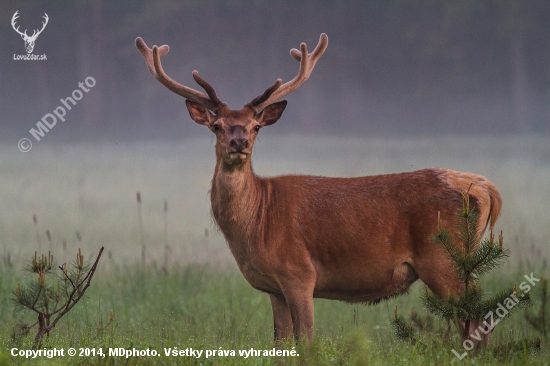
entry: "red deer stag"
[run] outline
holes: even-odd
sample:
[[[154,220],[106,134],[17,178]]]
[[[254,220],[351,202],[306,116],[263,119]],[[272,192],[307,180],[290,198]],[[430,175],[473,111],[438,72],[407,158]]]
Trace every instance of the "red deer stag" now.
[[[242,274],[252,287],[270,295],[274,320],[274,336],[277,343],[293,335],[297,339],[312,340],[314,323],[313,298],[372,303],[404,292],[419,278],[440,297],[457,294],[463,289],[445,252],[431,240],[436,233],[439,210],[443,226],[451,227],[457,211],[462,207],[462,195],[472,183],[470,201],[480,214],[478,232],[483,233],[487,225],[493,226],[500,212],[501,200],[498,190],[485,178],[478,175],[437,168],[404,173],[350,178],[335,178],[295,175],[264,178],[255,175],[251,161],[254,142],[261,128],[272,125],[281,117],[287,102],[279,100],[297,89],[306,81],[328,44],[328,37],[323,33],[316,48],[309,55],[304,42],[300,50],[292,49],[290,54],[301,63],[296,77],[283,85],[280,78],[263,93],[239,110],[231,110],[218,97],[212,86],[193,71],[194,80],[205,90],[206,94],[178,83],[167,76],[162,67],[160,58],[168,53],[169,46],[148,48],[141,38],[136,38],[136,44],[153,76],[170,90],[185,98],[188,111],[195,122],[209,128],[216,136],[216,162],[211,191],[211,206],[213,215],[223,234]]]

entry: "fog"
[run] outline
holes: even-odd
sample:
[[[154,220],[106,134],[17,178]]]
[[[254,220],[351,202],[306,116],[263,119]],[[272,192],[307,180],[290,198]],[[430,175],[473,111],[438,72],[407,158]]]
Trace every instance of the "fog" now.
[[[280,78],[287,82],[296,75],[299,65],[288,53],[305,41],[311,51],[324,31],[330,42],[307,83],[286,98],[289,103],[280,121],[261,130],[254,152],[254,167],[259,175],[294,173],[337,176],[351,176],[408,171],[436,165],[486,175],[501,191],[505,205],[499,225],[517,257],[540,258],[548,249],[548,184],[550,170],[550,2],[546,1],[333,1],[162,1],[5,1],[1,2],[0,108],[2,119],[0,138],[0,249],[23,263],[34,250],[66,251],[61,244],[65,241],[71,254],[77,246],[96,248],[104,244],[114,262],[137,260],[140,238],[137,228],[136,190],[142,193],[148,261],[161,261],[164,236],[163,200],[168,200],[168,237],[173,262],[196,262],[217,260],[234,265],[222,237],[211,220],[208,194],[215,161],[213,134],[190,119],[183,99],[153,79],[134,44],[138,35],[150,46],[168,44],[171,50],[162,60],[165,72],[178,82],[200,90],[190,75],[195,69],[213,85],[221,99],[234,109],[239,109]],[[22,38],[11,25],[30,36],[44,23],[48,19],[29,57]],[[46,241],[45,230],[49,230],[53,239]]]
[[[378,136],[505,135],[548,134],[550,129],[550,4],[546,1],[412,1],[255,1],[205,2],[204,1],[147,1],[3,1],[0,5],[2,17],[0,36],[3,52],[0,62],[0,108],[2,112],[1,142],[16,144],[22,138],[32,138],[29,132],[46,114],[51,113],[86,80],[95,83],[42,140],[54,143],[93,141],[128,141],[190,139],[205,132],[190,120],[182,99],[153,79],[134,44],[135,37],[141,36],[150,46],[168,44],[172,50],[163,60],[164,70],[175,80],[200,90],[191,77],[192,70],[197,69],[231,108],[238,109],[261,93],[278,78],[288,81],[297,73],[298,63],[289,56],[289,51],[305,41],[311,51],[323,31],[329,35],[329,46],[307,82],[287,98],[289,105],[281,121],[269,132],[278,135],[301,133],[307,135]],[[30,35],[42,27],[45,12],[50,20],[36,41],[32,55],[46,56],[46,60],[21,60],[27,54],[23,40],[9,23],[17,10],[16,27]]]
[[[143,235],[147,248],[148,262],[163,263],[165,241],[170,247],[170,262],[179,264],[212,262],[235,267],[234,260],[211,216],[209,193],[215,162],[213,140],[208,136],[199,136],[194,141],[101,143],[47,144],[33,147],[30,152],[22,153],[10,144],[0,144],[0,208],[0,259],[9,256],[15,263],[25,263],[35,251],[44,252],[50,250],[63,260],[70,260],[78,247],[85,248],[87,253],[96,251],[103,245],[114,263],[131,263],[140,259],[140,235],[136,191],[140,192],[142,200]],[[547,261],[550,246],[547,203],[550,199],[550,145],[545,138],[486,138],[409,138],[352,138],[276,136],[256,142],[253,159],[256,173],[265,176],[293,173],[334,176],[356,176],[402,172],[438,166],[485,175],[499,188],[503,199],[502,214],[495,227],[496,233],[503,229],[506,247],[513,249],[511,263],[517,264],[518,260]],[[168,204],[167,216],[162,210],[165,199]],[[47,240],[46,229],[51,232],[51,240]]]

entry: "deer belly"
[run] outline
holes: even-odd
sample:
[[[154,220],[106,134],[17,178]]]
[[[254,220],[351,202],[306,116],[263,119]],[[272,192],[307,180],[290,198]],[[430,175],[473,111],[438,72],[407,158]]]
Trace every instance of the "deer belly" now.
[[[375,271],[366,268],[362,268],[351,266],[335,271],[319,271],[316,285],[314,293],[314,297],[340,300],[350,302],[374,302],[394,296],[407,291],[411,284],[417,280],[418,276],[413,267],[407,262],[402,262],[384,270],[380,268]]]

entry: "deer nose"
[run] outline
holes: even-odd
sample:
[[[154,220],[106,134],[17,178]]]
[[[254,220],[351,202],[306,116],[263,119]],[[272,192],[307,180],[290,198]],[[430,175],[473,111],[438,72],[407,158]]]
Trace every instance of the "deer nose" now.
[[[248,148],[249,144],[248,140],[243,138],[238,138],[240,139],[232,139],[230,142],[230,146],[238,152],[240,152],[247,148]]]

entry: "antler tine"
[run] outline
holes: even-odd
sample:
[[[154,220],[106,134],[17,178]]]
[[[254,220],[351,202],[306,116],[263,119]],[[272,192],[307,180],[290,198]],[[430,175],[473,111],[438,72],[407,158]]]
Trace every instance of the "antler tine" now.
[[[141,37],[137,37],[135,42],[138,49],[144,58],[146,62],[148,69],[153,76],[157,79],[157,75],[155,70],[153,58],[153,53],[151,49],[147,46]],[[165,45],[159,47],[159,51],[160,57],[165,56],[169,51],[169,46]]]
[[[192,74],[195,80],[207,93],[211,101],[220,108],[220,107],[225,105],[218,97],[213,87],[201,77],[200,76],[197,70],[194,70]]]
[[[273,103],[296,90],[308,79],[315,66],[316,63],[328,46],[328,36],[323,32],[316,47],[309,55],[307,51],[307,45],[301,42],[300,51],[292,48],[290,52],[291,56],[300,62],[300,67],[297,75],[291,80],[279,87],[275,88],[273,84],[268,90],[248,104],[258,113],[264,109],[267,106]],[[266,95],[272,88],[274,88],[265,100],[262,97]]]
[[[21,32],[19,29],[19,26],[16,27],[16,21],[19,17],[18,13],[18,9],[14,14],[12,18],[11,24],[13,29],[18,33],[21,35],[26,35],[26,29],[25,32]]]
[[[213,111],[215,111],[220,107],[212,101],[203,93],[178,83],[169,77],[164,71],[161,64],[160,59],[159,51],[157,46],[153,46],[153,61],[156,74],[159,81],[169,89],[175,93],[182,96],[187,99],[189,99],[203,105],[204,106]]]
[[[151,50],[140,36],[136,40],[136,46],[144,58],[148,68],[152,75],[160,82],[173,92],[185,98],[198,103],[215,112],[225,104],[220,101],[211,85],[198,76],[198,81],[195,75],[196,71],[192,72],[197,83],[207,91],[208,95],[184,85],[178,83],[169,77],[164,71],[161,64],[160,58],[169,52],[169,46],[165,45],[159,47],[155,45]]]
[[[249,103],[248,104],[251,108],[256,109],[258,105],[262,104],[263,103],[280,87],[282,83],[282,79],[278,78],[275,83],[267,89],[259,96],[254,99]]]
[[[42,23],[42,29],[38,31],[39,30],[35,30],[35,34],[37,32],[36,36],[38,36],[45,28],[48,23],[49,19],[49,18],[46,12],[45,15],[42,17],[45,19]],[[33,35],[34,37],[34,34]]]

